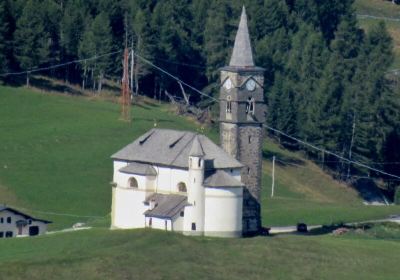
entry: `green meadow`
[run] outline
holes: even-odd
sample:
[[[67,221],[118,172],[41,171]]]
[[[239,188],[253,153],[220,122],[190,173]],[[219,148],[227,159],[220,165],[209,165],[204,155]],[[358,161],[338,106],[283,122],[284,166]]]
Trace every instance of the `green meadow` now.
[[[51,231],[66,228],[77,222],[87,222],[93,229],[68,233],[57,233],[31,238],[0,239],[0,279],[237,279],[397,279],[400,272],[398,253],[400,249],[398,228],[386,238],[386,228],[379,229],[380,238],[375,238],[376,234],[367,235],[351,234],[343,236],[321,235],[310,236],[286,235],[244,239],[191,238],[178,234],[147,230],[109,231],[109,223],[112,171],[110,155],[156,125],[158,127],[203,131],[200,126],[190,119],[178,116],[166,105],[144,100],[132,107],[132,123],[119,121],[120,110],[118,104],[93,97],[71,96],[0,86],[0,201],[18,208],[38,217],[52,220]],[[329,224],[337,222],[369,220],[400,213],[400,206],[364,206],[356,191],[335,181],[315,164],[307,160],[300,154],[284,150],[271,139],[267,139],[264,146],[265,161],[264,168],[262,209],[264,226],[292,225],[300,221],[312,224]],[[270,197],[271,181],[271,158],[273,154],[281,161],[295,164],[276,164],[276,187],[274,199]],[[204,132],[214,140],[218,140],[217,129],[206,128]]]
[[[132,123],[119,121],[120,111],[118,104],[96,98],[81,97],[37,92],[20,88],[0,87],[0,203],[16,207],[34,215],[54,221],[50,229],[61,229],[69,227],[78,222],[85,222],[107,226],[111,200],[112,162],[109,156],[154,126],[186,130],[202,131],[201,127],[190,119],[177,116],[168,106],[144,100],[132,107]],[[301,221],[311,224],[326,224],[383,218],[390,214],[400,213],[400,206],[385,207],[365,206],[354,190],[333,180],[316,165],[304,159],[301,154],[288,152],[282,149],[271,139],[267,139],[264,148],[265,159],[264,170],[262,211],[264,226],[291,225]],[[273,154],[282,161],[297,162],[297,166],[276,164],[276,189],[274,198],[270,198],[271,180],[271,158]],[[204,133],[208,134],[214,141],[218,141],[217,129],[205,129]]]

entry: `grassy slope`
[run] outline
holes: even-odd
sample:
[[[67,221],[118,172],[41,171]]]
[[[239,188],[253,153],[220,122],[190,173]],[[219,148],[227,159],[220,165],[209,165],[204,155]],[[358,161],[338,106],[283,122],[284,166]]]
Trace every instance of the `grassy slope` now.
[[[102,102],[74,97],[34,93],[26,90],[0,87],[0,177],[1,191],[0,202],[36,210],[66,213],[75,215],[102,216],[109,213],[111,188],[109,183],[112,179],[112,162],[109,157],[119,149],[152,127],[156,118],[159,126],[183,129],[196,129],[196,126],[182,118],[178,118],[167,112],[166,108],[153,105],[144,105],[134,108],[133,113],[134,121],[130,124],[118,120],[119,114],[118,106],[109,102]],[[82,219],[51,215],[40,215],[57,222],[56,227],[64,227]]]
[[[97,229],[84,232],[55,235],[30,239],[0,240],[0,275],[7,275],[7,279],[180,279],[331,279],[398,279],[400,269],[398,265],[400,242],[359,238],[324,236],[307,237],[299,236],[284,236],[268,238],[232,239],[187,238],[177,234],[154,231],[113,231]]]
[[[355,7],[358,14],[366,15],[370,15],[378,17],[385,17],[392,18],[400,20],[400,5],[393,5],[390,1],[374,0],[355,0]],[[389,32],[393,38],[394,44],[395,59],[392,65],[392,69],[400,69],[400,21],[396,21],[384,20]],[[372,25],[377,23],[380,19],[363,18],[359,19],[360,26],[366,30],[368,30]]]
[[[156,118],[160,127],[194,130],[199,128],[192,122],[168,112],[167,107],[149,104],[134,107],[132,125],[118,120],[119,108],[117,104],[96,100],[89,100],[84,98],[36,93],[23,89],[0,87],[0,168],[0,202],[28,209],[30,213],[54,221],[53,229],[67,227],[78,221],[94,221],[89,218],[52,215],[31,210],[71,214],[81,216],[106,216],[110,210],[110,185],[112,170],[110,155],[152,127]],[[329,224],[333,222],[361,220],[384,217],[389,214],[400,213],[400,207],[365,207],[354,191],[334,181],[316,166],[295,154],[282,150],[271,141],[267,141],[265,146],[266,162],[264,166],[263,215],[265,225],[291,225],[301,221],[316,224]],[[272,154],[277,155],[279,159],[296,162],[301,167],[285,166],[277,166],[276,175],[277,182],[276,195],[273,199],[269,198],[271,165],[268,160]],[[108,225],[108,218],[97,220],[94,224]],[[205,131],[214,140],[218,139],[216,131]]]

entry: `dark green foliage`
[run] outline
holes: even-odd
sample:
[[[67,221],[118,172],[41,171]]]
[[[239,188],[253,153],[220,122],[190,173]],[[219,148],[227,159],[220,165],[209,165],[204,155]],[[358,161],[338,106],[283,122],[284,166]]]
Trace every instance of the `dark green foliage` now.
[[[389,140],[397,130],[400,108],[399,93],[393,90],[387,80],[385,73],[393,60],[391,39],[383,23],[369,29],[368,34],[359,28],[353,5],[354,0],[334,0],[330,1],[314,0],[192,0],[166,1],[146,0],[62,0],[0,0],[0,69],[24,69],[95,56],[132,46],[136,53],[150,60],[181,79],[214,96],[218,94],[219,68],[228,64],[242,6],[247,8],[255,61],[258,66],[265,68],[265,93],[268,106],[268,122],[271,126],[335,152],[344,157],[363,162],[399,174],[399,170],[375,163],[389,160],[393,146]],[[61,77],[68,81],[81,82],[85,88],[89,83],[93,89],[101,90],[103,78],[121,79],[122,54],[118,54],[59,69],[44,74]],[[164,91],[180,96],[180,87],[175,81],[136,58],[134,70],[133,92],[163,98]],[[348,179],[351,174],[377,176],[381,175],[348,165],[335,158],[329,158],[329,166],[343,178]],[[188,90],[191,102],[208,105],[208,100]],[[296,149],[307,149],[287,139],[280,142]],[[326,159],[324,155],[311,150],[305,150],[312,157]],[[383,177],[391,189],[394,184],[387,177]]]
[[[43,18],[43,11],[44,5],[38,0],[28,0],[23,9],[21,17],[17,20],[17,28],[14,35],[15,37],[15,53],[20,67],[25,70],[29,70],[35,66],[39,66],[49,61],[50,47],[49,38],[50,40],[50,34],[46,31]]]
[[[7,46],[6,37],[9,29],[9,25],[6,15],[7,17],[6,8],[6,1],[4,0],[0,0],[0,72],[6,71],[7,67],[7,63],[6,54]]]

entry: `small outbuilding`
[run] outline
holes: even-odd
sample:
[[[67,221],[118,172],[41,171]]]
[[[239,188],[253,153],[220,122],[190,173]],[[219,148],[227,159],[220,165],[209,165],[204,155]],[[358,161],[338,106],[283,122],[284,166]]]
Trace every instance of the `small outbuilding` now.
[[[50,221],[35,218],[29,215],[23,213],[19,211],[4,205],[0,205],[0,238],[20,237],[31,236],[35,236],[44,234],[47,230],[47,225],[51,223]]]

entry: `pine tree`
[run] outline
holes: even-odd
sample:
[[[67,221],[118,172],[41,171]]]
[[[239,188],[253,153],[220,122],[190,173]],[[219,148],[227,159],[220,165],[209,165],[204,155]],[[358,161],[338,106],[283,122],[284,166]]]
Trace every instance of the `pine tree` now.
[[[8,64],[6,53],[7,51],[7,42],[6,40],[7,34],[9,30],[9,24],[7,19],[6,8],[6,0],[0,0],[0,73],[6,71]]]
[[[42,14],[40,2],[37,0],[28,0],[25,5],[21,16],[17,22],[17,28],[15,32],[15,53],[20,66],[24,70],[29,70],[37,66],[39,66],[49,61],[49,35],[45,30],[41,16]],[[29,73],[27,76],[27,86],[29,86]]]
[[[99,56],[96,60],[90,62],[86,61],[83,62],[84,72],[91,71],[93,86],[94,91],[97,82],[97,91],[101,92],[106,72],[109,68],[112,62],[110,56],[108,55],[112,49],[112,44],[111,29],[108,17],[105,13],[100,13],[86,28],[79,46],[79,55],[82,59]]]

